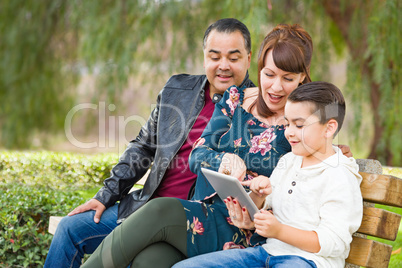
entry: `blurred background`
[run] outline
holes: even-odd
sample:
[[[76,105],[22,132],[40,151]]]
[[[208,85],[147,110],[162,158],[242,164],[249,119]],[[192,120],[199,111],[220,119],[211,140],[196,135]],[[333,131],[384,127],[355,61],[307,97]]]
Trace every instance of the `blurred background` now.
[[[399,46],[402,41],[401,1],[397,0],[319,0],[56,0],[1,0],[0,8],[0,149],[15,150],[46,150],[88,153],[109,152],[122,153],[128,142],[136,137],[140,128],[146,121],[156,102],[157,94],[171,75],[179,73],[204,74],[202,40],[204,32],[209,25],[220,18],[231,17],[237,18],[248,26],[252,39],[252,64],[249,72],[252,80],[257,82],[257,57],[260,44],[266,34],[278,23],[300,24],[311,34],[314,44],[314,52],[311,72],[313,80],[329,81],[341,88],[347,100],[347,118],[336,142],[349,145],[357,158],[372,158],[380,160],[383,165],[402,167],[401,87],[399,81],[401,77],[402,55]]]

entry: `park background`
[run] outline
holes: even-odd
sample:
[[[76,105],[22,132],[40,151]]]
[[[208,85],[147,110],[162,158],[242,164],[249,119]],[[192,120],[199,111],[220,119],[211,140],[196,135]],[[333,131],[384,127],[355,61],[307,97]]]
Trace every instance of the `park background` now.
[[[337,138],[337,143],[349,145],[356,158],[370,158],[380,160],[386,173],[402,177],[401,126],[401,88],[399,84],[402,57],[400,48],[402,21],[400,17],[401,0],[349,0],[243,0],[36,0],[2,0],[0,4],[0,154],[0,193],[1,207],[0,267],[41,267],[52,237],[46,233],[49,215],[62,215],[92,196],[101,185],[129,141],[134,139],[155,105],[157,95],[171,75],[179,73],[203,74],[202,38],[206,28],[217,19],[233,16],[248,25],[252,39],[252,64],[249,72],[252,80],[257,81],[257,57],[260,44],[266,34],[278,23],[301,24],[311,35],[315,46],[311,68],[312,79],[332,82],[342,90],[347,101],[347,119]],[[397,267],[402,261],[401,253],[396,253],[391,263]],[[402,246],[401,234],[393,245],[396,250]]]

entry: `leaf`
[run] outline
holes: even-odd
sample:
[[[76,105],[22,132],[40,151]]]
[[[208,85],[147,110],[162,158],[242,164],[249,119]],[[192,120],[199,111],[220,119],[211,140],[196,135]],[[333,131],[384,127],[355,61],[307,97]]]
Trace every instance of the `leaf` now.
[[[401,253],[401,248],[397,248],[399,249],[392,251],[391,255],[397,255]]]

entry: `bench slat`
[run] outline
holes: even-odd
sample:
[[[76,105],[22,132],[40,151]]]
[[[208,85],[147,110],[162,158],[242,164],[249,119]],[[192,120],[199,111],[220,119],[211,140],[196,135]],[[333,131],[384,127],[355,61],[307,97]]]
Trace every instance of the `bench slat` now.
[[[364,234],[373,236],[385,239],[394,241],[397,237],[399,226],[401,219],[401,215],[381,209],[372,207],[363,207],[363,218],[361,226],[357,232]]]
[[[387,205],[399,207],[402,207],[402,179],[400,179],[391,175],[383,175],[360,172],[363,178],[360,188],[364,199],[366,201]]]
[[[49,233],[54,235],[56,230],[59,223],[63,217],[64,216],[50,216],[49,220],[49,224],[48,231]]]
[[[353,264],[370,268],[387,268],[389,263],[392,250],[392,246],[375,241],[359,237],[354,236],[351,244],[351,248],[349,256],[346,260],[346,262]]]

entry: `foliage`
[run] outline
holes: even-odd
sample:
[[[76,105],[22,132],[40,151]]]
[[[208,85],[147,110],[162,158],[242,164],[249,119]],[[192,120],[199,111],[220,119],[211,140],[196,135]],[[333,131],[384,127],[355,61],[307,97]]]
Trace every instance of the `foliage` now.
[[[362,117],[357,117],[365,114],[365,110],[372,114],[374,130],[373,144],[371,148],[370,157],[378,159],[384,164],[401,166],[402,161],[400,132],[402,127],[400,106],[402,99],[399,82],[402,71],[402,53],[398,46],[402,39],[401,35],[393,30],[402,26],[402,20],[398,17],[402,2],[396,0],[382,1],[375,1],[359,1],[353,5],[354,13],[346,34],[349,43],[350,59],[348,79],[348,92],[354,102],[360,103],[364,100],[370,100],[365,103],[370,103],[370,107],[355,106],[355,111],[360,108],[360,114],[356,113],[355,120],[356,124],[354,132],[359,134],[355,136],[357,143],[360,135],[358,130],[360,126]],[[347,3],[347,7],[352,6]]]
[[[108,177],[111,168],[117,160],[114,154],[103,154],[91,156],[75,154],[44,152],[24,152],[2,151],[0,155],[0,202],[2,206],[0,212],[0,267],[42,267],[53,235],[47,233],[50,215],[63,215],[93,196],[94,188],[99,189],[103,180]]]
[[[64,76],[63,67],[65,63],[63,55],[59,53],[66,48],[65,44],[55,42],[55,38],[66,26],[62,20],[66,10],[64,1],[57,0],[37,1],[6,0],[0,2],[0,30],[1,34],[0,51],[1,62],[0,67],[0,112],[1,140],[4,146],[11,147],[18,145],[22,147],[28,146],[31,141],[29,137],[36,131],[46,129],[49,133],[62,129],[65,115],[73,102],[72,95],[63,87],[67,83],[76,83],[76,75],[70,72]]]
[[[94,101],[105,99],[118,104],[121,92],[135,73],[143,77],[142,82],[155,83],[159,73],[193,72],[195,64],[202,61],[202,37],[207,25],[223,17],[236,17],[248,26],[252,35],[252,49],[256,58],[259,44],[267,32],[278,23],[299,23],[309,31],[313,37],[315,49],[312,65],[313,80],[327,80],[329,63],[340,57],[348,57],[348,82],[347,91],[354,107],[356,127],[350,134],[358,138],[363,135],[367,138],[367,133],[362,131],[364,119],[373,118],[374,132],[372,154],[383,163],[401,165],[400,115],[401,91],[398,82],[401,72],[401,51],[398,47],[402,40],[399,32],[402,22],[398,15],[401,1],[395,0],[352,1],[342,0],[326,0],[320,1],[304,0],[270,1],[196,0],[133,1],[119,0],[114,1],[46,0],[5,0],[0,2],[0,27],[2,34],[0,45],[0,55],[2,62],[0,70],[0,120],[2,144],[8,148],[25,148],[33,145],[32,136],[63,129],[64,118],[75,102],[80,102],[77,85],[83,76],[92,76],[96,81],[96,90],[93,94]],[[250,70],[251,78],[257,82],[256,60],[253,60]],[[371,103],[370,107],[363,102]]]
[[[41,267],[43,266],[52,237],[47,231],[49,224],[49,217],[52,215],[64,215],[78,205],[85,201],[78,194],[70,191],[60,191],[40,185],[26,185],[19,182],[5,184],[0,182],[0,201],[2,205],[0,212],[0,267]]]
[[[39,152],[27,152],[5,151],[0,151],[0,183],[11,184],[16,183],[26,185],[35,186],[39,185],[53,189],[66,190],[88,189],[102,186],[102,182],[110,175],[110,170],[117,162],[117,156],[113,154],[83,155],[79,154],[47,152],[45,151]]]

